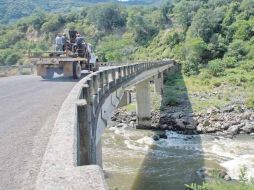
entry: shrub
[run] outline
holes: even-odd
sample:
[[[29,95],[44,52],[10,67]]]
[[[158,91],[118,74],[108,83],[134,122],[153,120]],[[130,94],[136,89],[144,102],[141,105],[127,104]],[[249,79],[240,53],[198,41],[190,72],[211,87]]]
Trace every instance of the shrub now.
[[[249,80],[244,76],[241,76],[240,78],[240,82],[245,83]]]
[[[21,57],[20,55],[16,53],[11,53],[13,54],[8,55],[5,61],[6,64],[8,65],[12,65],[16,64]]]
[[[247,42],[240,40],[237,40],[233,41],[230,45],[229,43],[228,49],[227,56],[236,58],[236,60],[243,60],[248,53],[249,52],[249,48]]]
[[[171,106],[175,106],[179,105],[179,103],[176,97],[174,96],[166,95],[163,100],[163,105]]]
[[[221,86],[221,82],[219,81],[215,81],[213,84],[214,87],[218,87]]]
[[[253,72],[254,70],[254,62],[251,60],[246,61],[248,60],[244,61],[241,65],[241,68],[248,72]]]
[[[231,57],[225,56],[223,59],[223,64],[225,67],[226,68],[235,68],[237,64],[237,60],[233,57]]]
[[[247,97],[246,101],[245,105],[246,103],[247,108],[249,108],[254,109],[254,94],[252,94],[248,97]]]
[[[209,61],[208,66],[208,70],[211,75],[215,76],[219,76],[223,75],[224,71],[224,67],[222,61],[219,59],[214,59],[216,60]]]
[[[201,80],[202,81],[207,80],[212,78],[212,77],[209,73],[209,71],[208,73],[206,69],[205,71],[202,71],[199,76]]]
[[[184,73],[188,76],[192,75],[196,75],[199,74],[199,67],[198,62],[190,61],[186,61],[185,63],[184,61],[183,68]]]

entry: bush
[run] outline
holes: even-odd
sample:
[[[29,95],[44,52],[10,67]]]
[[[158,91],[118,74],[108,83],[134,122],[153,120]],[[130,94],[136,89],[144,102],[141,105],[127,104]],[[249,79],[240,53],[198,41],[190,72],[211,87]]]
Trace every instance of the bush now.
[[[249,52],[249,48],[247,42],[240,40],[235,40],[235,41],[230,44],[229,44],[228,48],[228,52],[225,54],[229,57],[234,57],[237,61],[242,60],[243,60],[248,53]]]
[[[237,65],[237,61],[234,57],[230,57],[226,56],[223,58],[223,64],[225,67],[226,68],[235,68]]]
[[[214,81],[213,84],[214,87],[218,87],[221,86],[221,82],[219,81]]]
[[[248,60],[244,61],[241,63],[241,68],[248,72],[253,72],[254,70],[254,62],[251,60],[246,61]]]
[[[212,76],[206,71],[208,70],[205,70],[201,72],[199,76],[201,80],[202,81],[207,80],[212,78]]]
[[[240,78],[240,82],[245,83],[249,80],[244,76],[241,76]]]
[[[209,61],[208,66],[208,70],[211,75],[215,76],[219,76],[223,75],[225,69],[224,68],[222,61],[219,59],[214,59],[216,60]]]
[[[15,65],[21,57],[21,56],[16,53],[11,53],[13,54],[8,55],[5,61],[6,64],[9,65]]]
[[[190,61],[186,61],[185,63],[184,61],[183,68],[184,73],[188,76],[192,75],[196,75],[199,74],[199,67],[198,62]]]
[[[254,109],[254,94],[252,94],[246,99],[246,103],[245,103],[247,108]]]

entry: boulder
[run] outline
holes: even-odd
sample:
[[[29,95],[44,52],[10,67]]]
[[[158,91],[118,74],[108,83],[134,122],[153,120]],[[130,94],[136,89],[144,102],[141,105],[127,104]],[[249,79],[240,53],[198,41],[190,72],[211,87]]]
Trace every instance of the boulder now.
[[[245,126],[241,128],[241,130],[248,134],[252,133],[253,131],[254,133],[254,125],[248,124],[245,125]]]
[[[207,114],[214,114],[219,112],[219,109],[215,107],[212,107],[207,109]]]
[[[217,130],[214,126],[210,126],[206,128],[206,132],[211,133],[213,133],[217,131]]]
[[[225,175],[224,180],[229,181],[231,181],[232,180],[230,176],[229,175]]]
[[[166,124],[162,124],[164,125],[160,125],[159,128],[163,130],[167,130],[168,129],[168,125]]]
[[[167,136],[165,132],[160,134],[159,133],[159,138],[163,139],[167,139]]]
[[[177,112],[177,113],[172,114],[172,117],[176,119],[179,119],[183,117],[184,115],[185,117],[185,113],[181,112]]]
[[[158,135],[154,135],[153,138],[154,141],[159,141],[160,137]]]
[[[239,130],[239,126],[238,125],[234,125],[234,126],[229,127],[227,131],[229,133],[233,135],[234,135],[238,134]]]
[[[128,125],[124,123],[120,123],[115,126],[118,128],[124,128],[128,127]]]
[[[203,125],[200,123],[196,128],[196,129],[198,132],[202,132],[204,129]]]
[[[252,112],[251,111],[247,111],[243,113],[240,115],[240,118],[243,120],[249,120],[252,114]]]
[[[225,171],[219,171],[218,174],[219,177],[224,179],[224,178],[227,174],[227,172]]]
[[[177,127],[181,129],[185,129],[185,121],[182,119],[176,119],[176,123]]]
[[[193,130],[197,128],[193,125],[189,125],[191,124],[185,126],[185,128],[189,130]]]
[[[230,105],[228,106],[227,106],[223,108],[222,107],[222,112],[223,112],[226,113],[224,112],[230,113],[228,112],[233,112],[235,107],[234,105]]]
[[[203,122],[203,126],[206,127],[207,127],[211,124],[210,121],[207,120]]]

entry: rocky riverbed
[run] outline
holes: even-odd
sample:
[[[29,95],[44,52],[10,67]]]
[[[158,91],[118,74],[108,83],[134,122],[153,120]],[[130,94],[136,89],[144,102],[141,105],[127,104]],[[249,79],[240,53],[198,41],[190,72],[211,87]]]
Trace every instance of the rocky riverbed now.
[[[212,107],[207,109],[207,111],[202,113],[193,113],[192,111],[188,111],[180,106],[170,107],[166,108],[162,111],[152,111],[152,125],[145,128],[145,129],[156,130],[170,130],[175,131],[182,134],[186,134],[190,135],[195,134],[200,134],[213,133],[217,135],[222,136],[232,137],[238,134],[249,134],[254,136],[254,111],[245,107],[240,105],[231,104],[221,108]],[[126,125],[136,128],[136,112],[131,112],[119,107],[112,118],[112,121],[116,121],[119,127]]]

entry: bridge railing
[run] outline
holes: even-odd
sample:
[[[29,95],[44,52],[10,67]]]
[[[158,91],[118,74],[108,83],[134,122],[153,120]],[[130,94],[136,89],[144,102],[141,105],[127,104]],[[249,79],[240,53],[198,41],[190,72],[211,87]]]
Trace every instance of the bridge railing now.
[[[46,151],[44,157],[40,172],[37,179],[36,189],[61,189],[55,187],[64,187],[62,189],[89,189],[108,189],[101,169],[98,165],[98,159],[96,156],[96,146],[99,144],[96,136],[98,124],[98,119],[108,108],[105,107],[112,97],[121,98],[120,94],[122,90],[122,86],[133,80],[144,71],[152,70],[156,68],[156,72],[163,69],[167,65],[171,65],[172,60],[165,61],[137,63],[110,68],[93,73],[80,80],[74,87],[64,102],[58,116]],[[115,102],[110,102],[111,107]]]
[[[153,62],[137,63],[128,65],[120,66],[113,68],[96,72],[90,75],[83,80],[82,81],[83,85],[80,90],[79,99],[77,105],[77,111],[78,135],[80,139],[78,139],[78,165],[96,164],[96,158],[95,158],[92,150],[88,150],[89,148],[96,149],[96,141],[97,119],[100,113],[103,104],[105,100],[108,96],[122,85],[130,80],[142,72],[151,69],[165,65],[169,63],[169,61],[161,61],[159,62]],[[88,134],[92,134],[92,139]],[[88,143],[86,140],[90,139]]]

